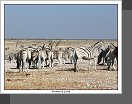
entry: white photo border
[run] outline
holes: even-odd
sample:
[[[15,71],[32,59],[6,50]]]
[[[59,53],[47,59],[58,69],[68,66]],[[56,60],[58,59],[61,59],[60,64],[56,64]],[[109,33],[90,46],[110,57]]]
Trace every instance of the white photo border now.
[[[114,0],[110,1],[1,1],[1,85],[1,91],[0,93],[5,94],[122,94],[122,2],[121,0],[117,1]],[[118,6],[118,48],[118,60],[121,60],[119,61],[118,62],[118,89],[116,90],[5,90],[4,87],[4,24],[4,5],[7,4],[86,4],[117,4]]]

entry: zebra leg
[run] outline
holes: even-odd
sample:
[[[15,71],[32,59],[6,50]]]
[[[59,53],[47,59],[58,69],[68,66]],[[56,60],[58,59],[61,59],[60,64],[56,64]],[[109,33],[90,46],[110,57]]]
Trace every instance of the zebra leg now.
[[[62,59],[64,66],[66,62],[66,59]],[[63,64],[62,66],[63,72],[65,69],[63,68]]]
[[[37,70],[40,66],[41,62],[41,61],[38,57],[35,59],[35,66]]]
[[[49,67],[53,66],[51,64],[51,59],[48,60],[49,64]]]
[[[73,62],[71,58],[70,59],[70,64],[74,63]]]
[[[109,62],[108,64],[108,68],[106,69],[110,70],[110,66],[111,66]]]
[[[47,61],[44,57],[42,64],[43,69],[46,65],[47,67]]]
[[[60,58],[58,59],[59,63],[58,61],[59,66],[62,66],[62,59]]]
[[[94,59],[95,65],[95,71],[97,71],[96,64],[97,66],[97,58]]]
[[[24,64],[23,60],[22,63],[22,71],[23,73]]]
[[[102,62],[103,60],[102,65],[105,65],[105,61],[103,56],[102,60]]]
[[[34,63],[35,67],[36,68],[37,68],[36,59]]]
[[[51,67],[53,67],[53,59],[51,59]]]
[[[44,59],[42,62],[42,68],[44,68],[45,64],[44,65],[45,61]]]
[[[66,61],[67,60],[63,58],[62,61],[65,66]]]
[[[116,57],[117,65],[117,71],[118,69],[118,56]]]
[[[19,69],[20,65],[19,66],[20,62],[18,61],[21,61],[17,59],[16,61],[17,65],[17,69]]]
[[[97,64],[100,64],[101,60],[102,62],[102,58],[99,54]]]
[[[62,70],[63,68],[63,63],[64,61],[62,57],[60,58],[59,59],[59,65],[61,68]]]
[[[107,70],[110,70],[111,62],[110,58],[108,58],[107,61],[107,67],[108,65]]]
[[[23,62],[24,62],[24,68],[27,69],[28,69],[28,64],[25,58]]]
[[[74,72],[76,72],[77,71],[76,66],[77,63],[74,63]]]
[[[46,64],[47,66],[47,62],[46,59],[44,59],[40,62],[42,62],[42,67],[43,69]]]
[[[36,60],[37,68],[40,69],[44,60],[43,61],[40,57]]]
[[[49,60],[45,59],[46,68],[48,64],[47,61]]]
[[[91,63],[89,59],[88,61],[88,71],[90,71],[90,63]]]
[[[31,66],[31,60],[28,60],[29,66],[29,70]]]
[[[74,58],[72,57],[70,57],[70,64],[73,64],[74,62]]]
[[[114,59],[112,59],[112,66],[114,70],[116,69],[114,63]]]
[[[75,72],[79,71],[77,69],[77,61],[79,60],[75,59],[73,60],[74,62],[74,72]]]
[[[21,69],[20,70],[21,62],[19,59],[17,62],[17,68],[19,69],[19,73]]]
[[[28,67],[26,60],[23,60],[23,67],[22,72],[23,70],[23,69],[27,69],[27,65]]]
[[[35,63],[36,62],[32,61],[33,70],[35,67]]]
[[[49,60],[49,67],[53,67],[53,59],[51,57]]]
[[[21,69],[19,65],[19,72],[21,72]]]
[[[116,70],[114,63],[113,65],[113,69]]]

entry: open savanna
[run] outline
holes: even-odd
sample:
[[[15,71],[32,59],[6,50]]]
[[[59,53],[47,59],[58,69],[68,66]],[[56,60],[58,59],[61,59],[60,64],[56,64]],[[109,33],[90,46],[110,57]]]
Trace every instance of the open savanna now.
[[[110,90],[117,90],[118,88],[118,72],[117,70],[113,71],[110,71],[106,70],[107,66],[99,65],[97,65],[97,71],[95,71],[93,65],[89,71],[87,61],[83,61],[82,63],[78,62],[77,68],[79,68],[79,72],[74,72],[73,69],[73,65],[71,64],[66,64],[62,66],[57,66],[57,64],[56,63],[53,68],[46,68],[46,67],[42,69],[25,69],[24,72],[17,72],[20,70],[16,69],[16,64],[15,60],[10,64],[8,60],[5,60],[4,71],[5,71],[4,78],[4,88],[7,90],[12,90],[10,89],[17,90],[56,90],[54,89],[59,90],[59,89],[64,90],[66,89],[71,90],[96,90],[94,89],[101,90],[107,89]],[[6,55],[10,52],[16,52],[14,51],[19,50],[23,47],[26,47],[34,45],[38,46],[42,46],[44,44],[48,44],[50,40],[5,40],[5,55]],[[59,47],[65,48],[66,47],[76,47],[74,48],[81,46],[90,46],[100,40],[61,40],[60,44],[56,48]],[[117,40],[104,40],[106,47],[110,42],[113,43],[116,47],[117,45]],[[54,44],[53,49],[55,48],[54,46],[59,40],[53,40]],[[55,60],[56,62],[57,63],[57,60]]]

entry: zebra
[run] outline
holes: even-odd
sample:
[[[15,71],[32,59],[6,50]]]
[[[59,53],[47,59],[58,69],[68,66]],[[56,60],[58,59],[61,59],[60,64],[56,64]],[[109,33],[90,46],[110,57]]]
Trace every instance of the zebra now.
[[[53,67],[53,61],[54,53],[52,47],[52,46],[54,43],[53,44],[51,40],[49,44],[45,44],[42,46],[41,55],[40,53],[41,57],[41,58],[43,62],[42,63],[42,64],[44,68],[44,63],[45,61],[45,65],[51,67]]]
[[[97,59],[99,54],[100,54],[101,50],[105,50],[105,46],[103,41],[100,41],[98,42],[93,45],[89,47],[80,47],[75,49],[73,55],[73,60],[74,68],[74,72],[78,71],[76,67],[77,63],[77,62],[79,59],[82,60],[88,60],[89,62],[89,70],[91,65],[91,60],[94,60],[94,64],[95,68],[94,69],[96,70]]]
[[[8,59],[11,65],[11,62],[14,58],[14,53],[12,52],[11,51],[8,55]]]
[[[23,49],[19,51],[14,54],[14,56],[16,60],[17,65],[16,68],[19,69],[19,73],[21,70],[21,68],[23,73],[23,69],[26,68],[27,70],[27,49]]]
[[[38,60],[39,68],[41,68],[41,65],[43,69],[45,65],[46,67],[47,65],[48,55],[49,51],[46,47],[45,49],[43,46],[38,48],[40,48],[40,50],[38,50]]]
[[[102,60],[103,58],[103,63],[101,64],[106,65],[107,61],[107,57],[106,56],[109,51],[111,47],[109,44],[108,47],[104,50],[102,50],[98,57],[98,62],[96,63],[100,65],[100,63]]]
[[[107,69],[110,70],[110,69],[111,64],[114,70],[116,69],[114,65],[114,64],[116,58],[117,63],[117,67],[118,67],[118,46],[114,46],[114,48],[110,48],[109,52],[106,54],[107,62],[107,67],[108,65]],[[118,69],[118,68],[117,68],[117,69]]]
[[[61,64],[65,64],[65,56],[64,58],[65,54],[65,50],[61,48],[57,49],[59,50],[53,50],[54,56],[53,58],[58,60],[58,65],[61,66],[63,65]]]
[[[70,64],[73,64],[73,58],[74,48],[72,47],[67,47],[65,50],[65,56],[68,60],[69,58]]]
[[[33,68],[37,68],[38,66],[39,57],[38,57],[39,55],[39,51],[37,49],[33,49],[31,53],[31,59],[33,67]]]
[[[63,64],[65,64],[67,59],[70,57],[67,49],[64,49],[60,47],[59,49],[55,49],[50,51],[48,57],[49,55],[50,63],[51,61],[53,65],[54,64],[53,61],[55,59],[57,59],[58,63],[59,66],[63,66]]]
[[[49,65],[49,67],[53,67],[53,49],[52,51],[51,47],[48,47],[50,46],[45,44],[42,46],[40,46],[32,52],[32,60],[34,65],[37,66],[39,67],[37,68],[42,68],[40,67],[44,68],[44,67]]]
[[[101,52],[98,57],[98,62],[96,63],[100,65],[100,63],[102,60],[103,58],[103,63],[101,64],[106,65],[107,63],[107,57],[106,56],[110,49],[116,47],[111,43],[109,43],[106,49],[101,51]]]
[[[17,57],[17,62],[18,66],[17,66],[19,69],[19,73],[20,71],[20,66],[22,69],[22,73],[23,71],[23,69],[28,69],[28,65],[27,56],[27,52],[28,54],[27,48],[23,48],[25,49],[20,50]]]
[[[102,65],[104,65],[106,64],[107,60],[106,55],[109,50],[108,51],[108,47],[106,50],[102,50],[98,57],[98,59],[97,64],[101,65],[100,63],[103,59]]]
[[[27,47],[29,48],[24,48],[20,50],[14,54],[16,61],[17,65],[17,69],[19,69],[19,72],[22,71],[20,70],[21,68],[23,73],[23,69],[30,69],[32,60],[32,49],[34,48],[31,47]]]
[[[19,73],[20,72],[20,68],[22,59],[20,55],[20,51],[16,50],[18,51],[14,53],[14,57],[16,61],[16,65],[17,63],[16,68],[19,69]]]

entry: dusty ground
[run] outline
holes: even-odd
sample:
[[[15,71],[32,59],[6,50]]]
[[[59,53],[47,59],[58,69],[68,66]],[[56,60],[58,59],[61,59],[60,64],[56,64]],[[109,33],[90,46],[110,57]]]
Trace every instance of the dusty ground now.
[[[5,89],[14,89],[18,90],[19,89],[38,89],[36,90],[43,89],[51,89],[49,90],[56,89],[81,89],[88,89],[86,90],[93,89],[101,89],[99,90],[106,89],[115,89],[116,91],[118,84],[118,75],[117,77],[118,71],[108,71],[106,70],[107,66],[97,66],[97,71],[94,70],[93,67],[88,71],[88,68],[87,61],[78,64],[79,72],[73,72],[73,65],[69,64],[65,64],[63,67],[56,66],[55,64],[54,68],[34,69],[23,70],[26,72],[21,73],[20,74],[16,68],[16,64],[15,61],[10,64],[6,59],[5,61]],[[5,54],[7,54],[10,52],[15,52],[18,48],[19,50],[22,45],[25,47],[30,45],[35,44],[38,46],[43,44],[44,43],[48,43],[48,40],[18,40],[5,40],[5,48],[8,48],[5,50]],[[98,40],[62,40],[59,46],[62,47],[72,46],[73,47],[86,46],[94,44]],[[117,45],[117,41],[113,40],[105,40],[105,44],[107,45],[107,43],[111,42],[116,45]]]

